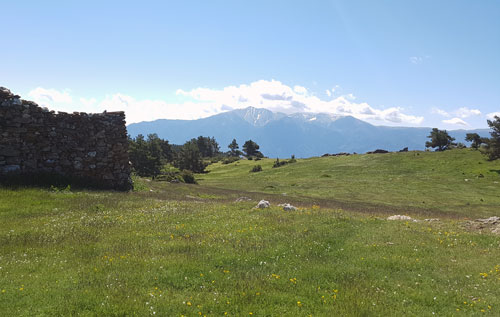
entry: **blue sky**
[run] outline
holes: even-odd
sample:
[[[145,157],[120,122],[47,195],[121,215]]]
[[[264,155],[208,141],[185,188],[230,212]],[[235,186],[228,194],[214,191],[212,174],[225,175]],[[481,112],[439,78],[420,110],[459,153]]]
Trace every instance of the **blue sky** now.
[[[287,112],[325,112],[337,115],[352,115],[378,125],[424,126],[450,129],[487,127],[485,119],[500,111],[500,1],[274,1],[18,1],[2,1],[0,53],[0,84],[25,98],[55,110],[97,112],[105,110],[126,110],[128,123],[159,118],[194,119],[237,108],[252,106]]]

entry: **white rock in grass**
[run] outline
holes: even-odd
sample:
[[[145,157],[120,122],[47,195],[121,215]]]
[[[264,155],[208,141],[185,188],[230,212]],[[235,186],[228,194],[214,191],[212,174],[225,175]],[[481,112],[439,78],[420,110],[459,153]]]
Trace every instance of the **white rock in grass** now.
[[[499,224],[491,231],[493,234],[500,235],[500,224]]]
[[[477,219],[474,221],[486,224],[495,224],[499,223],[500,225],[500,217],[496,216],[494,216],[489,218],[483,219]]]
[[[294,211],[298,210],[298,208],[294,206],[287,203],[282,205],[284,211]]]
[[[260,200],[256,207],[257,208],[262,209],[270,207],[270,205],[269,201],[264,200]]]
[[[414,220],[410,217],[405,215],[395,215],[388,217],[387,220],[402,220],[409,221]]]
[[[242,196],[244,197],[240,197],[235,200],[235,202],[240,202],[251,201],[252,199],[248,197]]]

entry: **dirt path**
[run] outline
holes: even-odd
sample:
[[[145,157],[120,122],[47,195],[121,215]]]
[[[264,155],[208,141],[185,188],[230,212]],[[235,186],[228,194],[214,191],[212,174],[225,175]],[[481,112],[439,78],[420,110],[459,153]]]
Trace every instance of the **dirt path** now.
[[[273,204],[289,203],[298,207],[310,207],[315,204],[322,208],[335,209],[339,209],[361,213],[385,216],[397,214],[407,214],[419,218],[431,218],[464,219],[463,215],[433,209],[409,207],[404,208],[395,206],[368,203],[364,202],[351,202],[341,201],[330,198],[319,198],[304,196],[289,196],[277,194],[227,189],[202,185],[178,184],[174,184],[159,182],[151,184],[153,192],[147,192],[143,194],[165,200],[212,202],[229,203],[235,202],[238,198],[247,197],[256,203],[262,199],[268,200]]]

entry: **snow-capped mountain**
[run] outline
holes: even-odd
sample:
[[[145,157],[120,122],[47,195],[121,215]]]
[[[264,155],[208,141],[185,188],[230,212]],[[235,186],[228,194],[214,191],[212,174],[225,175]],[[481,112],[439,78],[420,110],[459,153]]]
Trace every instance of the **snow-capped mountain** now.
[[[162,119],[149,122],[134,123],[128,126],[128,133],[134,137],[140,134],[146,135],[151,133],[155,133],[174,144],[181,144],[190,139],[201,135],[213,137],[218,141],[222,151],[228,150],[227,146],[234,137],[241,147],[245,141],[251,139],[259,144],[262,151],[266,156],[286,158],[293,154],[299,157],[319,156],[325,153],[352,152],[362,153],[377,149],[385,149],[393,152],[407,147],[411,150],[423,150],[431,128],[417,128],[376,126],[350,116],[334,116],[329,114],[299,113],[289,115],[282,113],[277,113],[261,108],[248,107],[219,114],[206,118],[195,120],[168,120]],[[489,136],[488,129],[470,131],[462,130],[449,131],[450,135],[456,138],[457,142],[464,142],[465,134],[469,132],[475,132],[485,137]]]

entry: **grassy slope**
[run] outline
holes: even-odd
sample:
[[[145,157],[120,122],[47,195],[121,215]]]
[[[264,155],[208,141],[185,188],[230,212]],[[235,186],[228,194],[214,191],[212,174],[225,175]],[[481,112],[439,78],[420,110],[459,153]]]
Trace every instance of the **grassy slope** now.
[[[300,160],[296,163],[273,169],[272,165],[274,160],[268,159],[256,162],[243,160],[229,165],[215,164],[209,167],[210,173],[201,175],[202,185],[250,191],[283,194],[294,197],[321,198],[356,205],[378,205],[380,210],[394,208],[412,213],[429,212],[436,214],[464,217],[488,216],[497,214],[500,203],[500,161],[488,162],[479,152],[467,149],[448,151],[442,153],[430,152],[416,152],[317,158]],[[250,168],[257,164],[262,165],[264,171],[257,173],[249,173]]]

